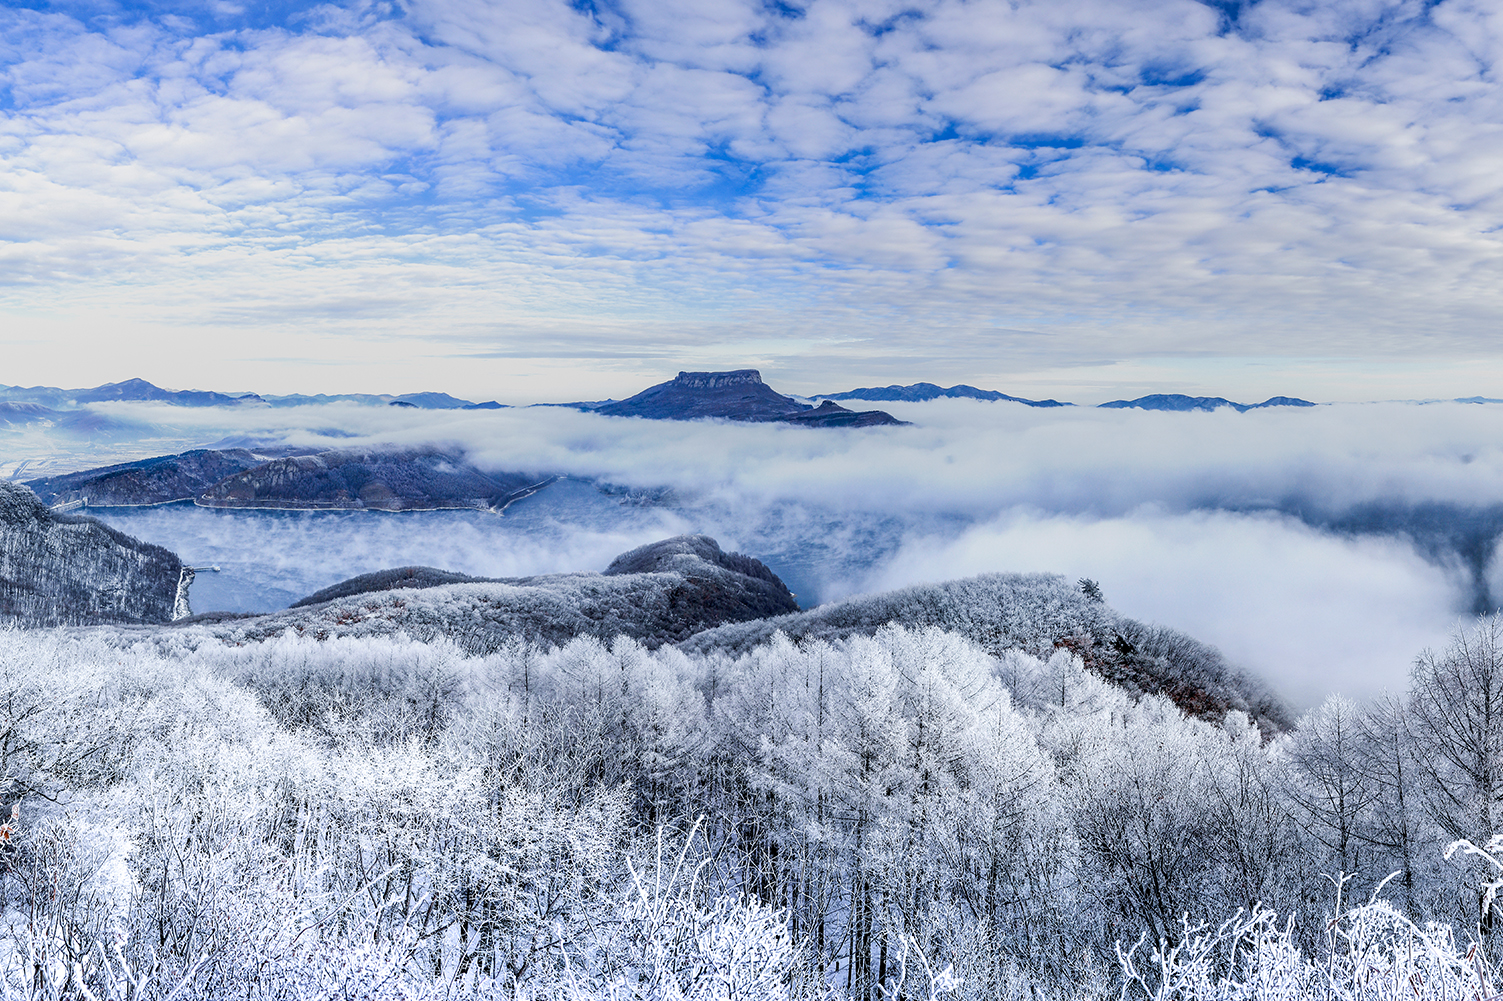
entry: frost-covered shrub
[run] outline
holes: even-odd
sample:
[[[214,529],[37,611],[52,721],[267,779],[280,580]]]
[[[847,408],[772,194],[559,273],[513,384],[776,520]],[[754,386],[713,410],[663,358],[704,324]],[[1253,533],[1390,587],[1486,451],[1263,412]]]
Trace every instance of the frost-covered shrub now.
[[[1385,900],[1377,899],[1332,918],[1327,927],[1330,943],[1325,954],[1312,955],[1300,947],[1291,922],[1281,922],[1273,910],[1258,908],[1213,927],[1186,922],[1172,944],[1165,942],[1142,955],[1142,944],[1119,950],[1123,971],[1123,998],[1148,998],[1158,1001],[1266,1001],[1298,998],[1313,1001],[1399,1001],[1403,999],[1483,999],[1497,997],[1497,978],[1475,943],[1458,943],[1450,926],[1417,926]]]

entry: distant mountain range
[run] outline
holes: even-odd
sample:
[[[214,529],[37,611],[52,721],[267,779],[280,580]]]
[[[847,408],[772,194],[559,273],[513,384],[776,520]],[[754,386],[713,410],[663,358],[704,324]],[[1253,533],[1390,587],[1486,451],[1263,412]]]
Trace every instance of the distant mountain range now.
[[[651,387],[627,399],[536,404],[589,411],[609,415],[681,420],[709,417],[758,422],[782,422],[821,427],[905,424],[882,411],[854,411],[838,406],[840,401],[905,402],[957,399],[1016,403],[1038,408],[1077,406],[1067,401],[1029,399],[963,384],[946,387],[927,382],[856,389],[798,397],[779,394],[766,385],[756,369],[719,372],[682,372],[674,379]],[[44,426],[66,435],[97,438],[118,436],[136,428],[129,421],[85,409],[91,404],[120,401],[151,402],[187,407],[289,407],[344,403],[432,410],[495,410],[509,407],[497,401],[474,402],[436,391],[401,394],[301,394],[279,395],[164,389],[142,379],[135,378],[86,389],[0,385],[0,430]],[[1170,394],[1153,394],[1130,400],[1115,400],[1098,405],[1102,408],[1190,412],[1230,408],[1239,412],[1274,407],[1315,407],[1315,402],[1281,395],[1250,405],[1223,398]],[[1477,404],[1503,404],[1503,399],[1472,395],[1449,402]]]
[[[1024,399],[995,391],[978,389],[967,385],[956,385],[946,389],[926,381],[905,386],[894,385],[878,388],[862,388],[835,394],[816,394],[812,399],[921,402],[942,398],[965,398],[989,401],[1003,401],[1016,402],[1035,407],[1060,407],[1074,405],[1050,399],[1041,401]]]
[[[496,402],[474,403],[442,393],[426,392],[399,395],[373,394],[262,395],[253,393],[233,394],[194,390],[181,391],[164,389],[142,379],[135,378],[87,389],[62,389],[54,387],[25,387],[0,385],[0,402],[11,404],[28,404],[56,410],[83,407],[94,403],[119,401],[164,403],[169,405],[193,407],[226,406],[238,407],[257,406],[286,407],[344,402],[372,405],[407,405],[424,409],[498,409],[505,405]]]
[[[1034,400],[962,384],[945,388],[929,382],[861,388],[797,398],[777,393],[765,384],[756,369],[719,372],[682,372],[674,379],[651,387],[627,399],[546,404],[595,412],[610,416],[633,416],[654,419],[690,419],[710,417],[760,422],[787,422],[810,426],[864,426],[905,423],[879,411],[854,411],[838,406],[838,401],[923,402],[938,399],[967,399],[1015,403],[1042,408],[1075,406],[1055,399]],[[486,410],[507,408],[496,400],[478,403],[435,392],[400,394],[232,394],[194,390],[167,390],[138,378],[87,389],[0,386],[0,429],[45,423],[65,432],[88,434],[109,433],[118,422],[98,414],[80,418],[78,409],[93,403],[117,401],[156,402],[185,407],[288,407],[346,402],[374,406],[392,406],[431,410]],[[1315,406],[1309,401],[1279,395],[1256,405],[1241,404],[1219,397],[1193,397],[1176,394],[1156,394],[1132,400],[1115,400],[1101,407],[1181,411],[1212,410],[1227,406],[1240,411],[1277,406]],[[1498,402],[1484,397],[1470,397],[1456,402]],[[831,401],[830,408],[813,406],[821,401]]]
[[[1241,404],[1219,397],[1194,397],[1178,394],[1155,394],[1132,400],[1118,400],[1101,404],[1100,408],[1129,408],[1166,411],[1210,411],[1227,407],[1243,412],[1250,410],[1273,407],[1313,407],[1317,404],[1297,398],[1277,396],[1257,404]]]

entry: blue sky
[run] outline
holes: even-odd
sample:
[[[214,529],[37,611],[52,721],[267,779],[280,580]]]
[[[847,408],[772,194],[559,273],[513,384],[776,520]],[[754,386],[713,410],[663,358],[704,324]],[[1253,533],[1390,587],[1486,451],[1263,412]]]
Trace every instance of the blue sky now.
[[[780,389],[810,391],[923,379],[1092,402],[1157,390],[1253,399],[1281,392],[1328,400],[1502,393],[1503,110],[1497,73],[1503,10],[1485,0],[1266,2],[734,2],[730,0],[443,0],[318,5],[219,1],[206,3],[9,3],[0,16],[0,383],[82,385],[139,376],[176,388],[267,391],[442,391],[513,402],[621,396],[683,368],[759,367]]]

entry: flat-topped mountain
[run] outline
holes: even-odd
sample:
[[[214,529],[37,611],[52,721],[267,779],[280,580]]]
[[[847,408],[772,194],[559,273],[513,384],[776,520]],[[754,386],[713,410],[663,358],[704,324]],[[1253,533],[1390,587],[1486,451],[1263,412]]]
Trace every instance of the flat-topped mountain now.
[[[896,385],[862,388],[835,394],[818,394],[813,398],[827,400],[852,400],[922,402],[944,398],[964,398],[988,401],[1002,401],[1015,402],[1034,407],[1054,407],[1073,406],[1073,404],[1052,400],[1029,400],[990,390],[983,390],[964,384],[944,388],[932,383],[920,382],[906,386]]]
[[[142,543],[95,520],[53,512],[25,487],[0,479],[0,622],[31,626],[164,623],[170,621],[182,562],[165,548]]]
[[[680,372],[675,379],[651,387],[625,400],[594,408],[594,412],[604,415],[676,420],[715,418],[754,422],[783,422],[820,427],[894,425],[905,423],[881,411],[855,412],[832,403],[816,408],[774,391],[764,383],[758,371],[749,369],[724,372]]]
[[[1273,397],[1261,403],[1249,405],[1241,404],[1219,397],[1193,397],[1181,394],[1153,394],[1132,400],[1119,400],[1101,404],[1101,408],[1130,408],[1165,411],[1209,411],[1229,407],[1240,412],[1256,409],[1285,406],[1294,407],[1313,407],[1318,404],[1296,398],[1281,396]]]

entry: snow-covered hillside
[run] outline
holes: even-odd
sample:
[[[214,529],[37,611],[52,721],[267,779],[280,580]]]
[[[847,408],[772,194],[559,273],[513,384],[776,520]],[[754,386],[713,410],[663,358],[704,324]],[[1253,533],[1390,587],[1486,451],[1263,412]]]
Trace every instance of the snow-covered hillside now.
[[[90,519],[52,512],[24,487],[0,480],[0,623],[8,621],[40,626],[104,623],[161,623],[170,620],[181,563],[175,555],[165,549],[140,542]]]

